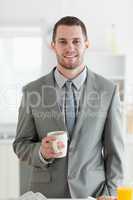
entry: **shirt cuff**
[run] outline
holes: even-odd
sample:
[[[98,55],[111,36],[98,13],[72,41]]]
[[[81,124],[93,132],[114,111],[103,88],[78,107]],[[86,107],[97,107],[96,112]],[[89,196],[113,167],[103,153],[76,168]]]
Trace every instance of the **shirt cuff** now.
[[[39,157],[41,161],[45,164],[51,164],[54,160],[55,159],[50,159],[48,160],[44,159],[44,158],[41,153],[39,148],[39,152],[37,153],[39,153]]]

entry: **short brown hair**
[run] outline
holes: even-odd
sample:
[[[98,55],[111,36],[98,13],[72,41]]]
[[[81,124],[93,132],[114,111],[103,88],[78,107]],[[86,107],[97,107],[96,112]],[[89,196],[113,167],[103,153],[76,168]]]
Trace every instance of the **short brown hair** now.
[[[86,41],[88,37],[87,36],[87,32],[86,28],[84,24],[81,20],[76,17],[72,16],[67,16],[62,18],[58,21],[57,21],[53,29],[52,41],[55,42],[56,34],[58,26],[62,25],[71,26],[75,26],[73,25],[79,26],[81,27],[83,35],[84,35]]]

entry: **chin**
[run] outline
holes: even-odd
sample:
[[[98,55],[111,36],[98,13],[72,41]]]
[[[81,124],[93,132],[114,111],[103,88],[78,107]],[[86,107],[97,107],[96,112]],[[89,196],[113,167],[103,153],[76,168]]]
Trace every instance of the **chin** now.
[[[72,63],[67,63],[64,62],[60,63],[61,66],[66,69],[70,69],[70,70],[78,68],[78,67],[82,64],[78,62]]]
[[[62,65],[63,68],[71,70],[78,68],[78,65]]]

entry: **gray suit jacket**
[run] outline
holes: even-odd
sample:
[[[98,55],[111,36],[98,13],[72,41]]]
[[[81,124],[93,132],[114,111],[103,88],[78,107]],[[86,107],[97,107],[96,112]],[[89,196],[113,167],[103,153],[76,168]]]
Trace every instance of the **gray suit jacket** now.
[[[117,185],[120,184],[123,178],[123,163],[122,159],[124,147],[123,144],[121,115],[120,104],[119,98],[117,92],[116,85],[100,76],[88,70],[88,74],[84,89],[84,93],[81,99],[81,108],[79,112],[78,117],[73,133],[71,141],[69,141],[68,153],[65,158],[59,158],[54,160],[53,163],[48,165],[43,163],[39,158],[38,153],[42,138],[45,137],[49,131],[66,130],[66,127],[63,121],[63,117],[58,104],[54,83],[54,75],[53,71],[47,75],[31,83],[24,87],[22,102],[19,111],[19,116],[17,130],[17,134],[13,146],[15,152],[20,160],[28,162],[32,167],[32,174],[30,182],[30,190],[36,192],[40,192],[49,198],[64,198],[68,197],[77,198],[86,198],[90,196],[96,197],[103,194],[115,195]]]

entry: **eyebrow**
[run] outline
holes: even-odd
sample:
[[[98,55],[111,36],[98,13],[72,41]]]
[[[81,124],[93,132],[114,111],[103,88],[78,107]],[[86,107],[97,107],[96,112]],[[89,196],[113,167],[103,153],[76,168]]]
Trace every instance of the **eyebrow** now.
[[[58,41],[63,40],[68,40],[65,38],[61,38],[57,39]],[[76,40],[74,39],[78,40],[81,40],[81,38],[73,38],[70,40]]]

